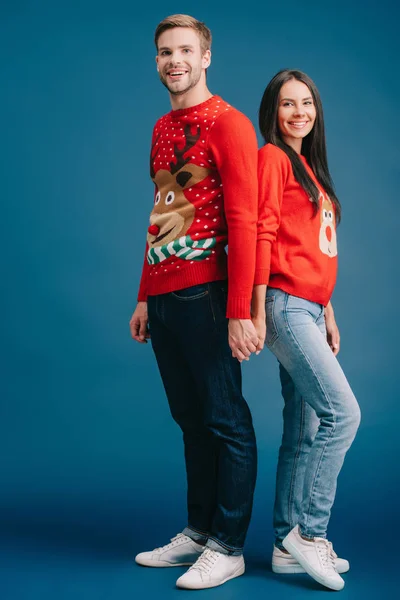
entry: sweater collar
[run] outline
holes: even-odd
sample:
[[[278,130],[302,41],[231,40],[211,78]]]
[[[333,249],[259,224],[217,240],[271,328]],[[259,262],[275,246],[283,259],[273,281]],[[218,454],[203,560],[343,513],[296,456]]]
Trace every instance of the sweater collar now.
[[[177,119],[185,115],[191,114],[195,112],[202,112],[206,108],[213,104],[217,101],[223,101],[218,95],[213,95],[207,100],[201,103],[188,108],[175,110],[170,111],[169,115],[174,119]]]

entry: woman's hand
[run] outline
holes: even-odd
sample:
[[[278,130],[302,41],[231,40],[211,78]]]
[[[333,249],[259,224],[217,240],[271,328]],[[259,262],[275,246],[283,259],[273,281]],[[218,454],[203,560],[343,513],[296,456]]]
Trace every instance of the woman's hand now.
[[[256,349],[256,356],[260,353],[264,347],[266,335],[266,318],[265,314],[263,315],[258,315],[255,317],[251,317],[258,337],[258,343]]]
[[[325,320],[327,335],[327,341],[333,352],[335,356],[339,353],[340,347],[340,335],[338,327],[336,323],[333,308],[330,301],[325,310]]]

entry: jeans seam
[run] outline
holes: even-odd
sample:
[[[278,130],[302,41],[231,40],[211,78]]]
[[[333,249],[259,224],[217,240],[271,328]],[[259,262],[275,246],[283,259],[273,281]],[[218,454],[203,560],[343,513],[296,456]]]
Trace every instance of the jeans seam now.
[[[299,455],[303,440],[302,437],[304,429],[304,402],[302,402],[302,410],[301,419],[300,434],[296,452],[295,459],[295,465],[292,472],[291,482],[290,486],[289,501],[288,511],[289,517],[289,522],[291,529],[298,523],[293,523],[293,507],[292,500],[293,496],[294,482],[298,468]]]
[[[272,347],[277,340],[279,336],[278,330],[276,325],[274,313],[275,303],[275,296],[267,296],[265,301],[266,317],[266,323],[267,331],[266,342],[268,347]],[[272,322],[273,334],[267,342],[268,330],[268,325],[269,315]],[[271,300],[268,299],[271,298]],[[268,306],[268,311],[267,309]]]
[[[229,551],[235,552],[236,551],[242,551],[242,548],[231,546],[229,546],[225,544],[218,539],[213,536],[210,535],[208,539],[213,541],[224,548]]]
[[[212,315],[213,319],[214,325],[216,324],[216,318],[213,303],[213,292],[211,287],[209,283],[206,285],[208,286],[209,296],[209,302]]]
[[[210,537],[209,534],[209,533],[201,531],[191,525],[188,524],[187,527],[189,529],[193,531],[193,532],[203,536],[204,537],[208,539]]]
[[[209,294],[209,290],[208,289],[196,295],[195,295],[187,297],[180,296],[175,293],[176,292],[171,292],[172,296],[179,301],[184,302],[188,302],[203,298],[204,297]]]
[[[314,369],[312,364],[306,354],[303,350],[296,337],[287,317],[287,304],[289,295],[287,295],[285,300],[284,311],[284,316],[287,328],[295,343],[300,352],[310,367],[313,374],[324,396],[327,400],[333,416],[334,422],[331,432],[331,434],[325,443],[320,458],[313,481],[310,496],[310,501],[306,513],[306,530],[308,526],[310,511],[315,490],[316,481],[319,474],[322,461],[328,445],[333,435],[336,428],[336,416],[330,401],[330,399],[323,385]]]

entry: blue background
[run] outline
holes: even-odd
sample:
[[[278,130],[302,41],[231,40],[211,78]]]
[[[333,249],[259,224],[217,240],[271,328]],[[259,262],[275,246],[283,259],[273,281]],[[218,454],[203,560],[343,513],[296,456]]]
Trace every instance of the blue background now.
[[[136,552],[163,544],[185,525],[185,481],[180,431],[170,417],[150,345],[140,347],[129,338],[128,322],[135,303],[152,194],[148,171],[149,138],[155,120],[170,109],[167,93],[158,80],[154,60],[153,32],[161,18],[182,11],[205,21],[214,34],[213,57],[208,80],[210,88],[248,115],[257,128],[257,109],[266,84],[280,67],[301,68],[315,80],[324,102],[330,166],[343,207],[343,222],[339,229],[340,273],[333,300],[342,337],[341,362],[359,400],[364,420],[341,473],[329,533],[339,552],[353,563],[342,598],[376,598],[395,583],[398,548],[398,312],[398,124],[399,80],[395,70],[398,36],[395,1],[362,1],[261,3],[250,0],[238,7],[226,2],[150,2],[135,8],[133,1],[0,1],[1,147],[0,151],[2,274],[2,391],[0,425],[0,596],[5,600],[177,597],[174,582],[184,569],[142,570],[131,562]],[[280,599],[319,596],[326,593],[307,576],[277,577],[270,572],[272,537],[271,517],[277,452],[281,431],[281,402],[276,361],[268,350],[244,366],[244,388],[254,416],[261,461],[253,517],[246,549],[248,575],[217,589],[198,593],[202,597],[235,599],[279,594]]]

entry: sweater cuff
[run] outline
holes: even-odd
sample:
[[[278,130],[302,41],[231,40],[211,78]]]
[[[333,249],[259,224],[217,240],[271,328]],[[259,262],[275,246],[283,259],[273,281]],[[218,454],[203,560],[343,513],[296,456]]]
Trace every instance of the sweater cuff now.
[[[251,299],[247,297],[236,297],[230,298],[228,294],[228,299],[226,315],[227,318],[240,319],[251,319],[250,305],[251,307]]]
[[[268,285],[270,273],[270,269],[256,269],[255,273],[254,284],[255,285]]]
[[[137,299],[137,302],[147,302],[148,295],[143,292],[139,292]]]

